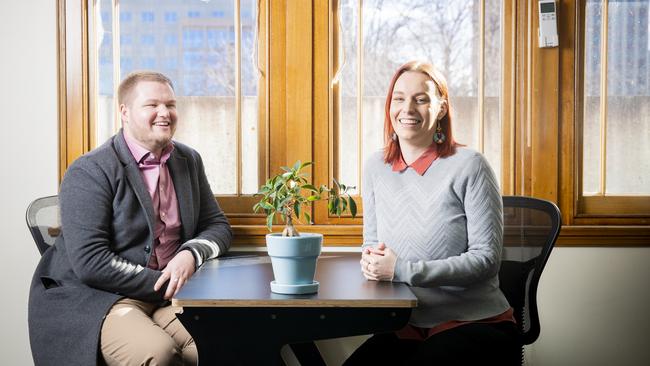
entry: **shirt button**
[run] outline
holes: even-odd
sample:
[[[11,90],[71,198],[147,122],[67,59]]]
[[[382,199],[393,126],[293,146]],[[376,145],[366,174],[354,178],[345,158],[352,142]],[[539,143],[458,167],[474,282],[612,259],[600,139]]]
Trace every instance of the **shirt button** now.
[[[151,249],[150,246],[146,245],[148,246],[145,246],[144,251],[147,253],[149,253]]]
[[[162,212],[161,215],[163,217],[165,217],[165,212]]]

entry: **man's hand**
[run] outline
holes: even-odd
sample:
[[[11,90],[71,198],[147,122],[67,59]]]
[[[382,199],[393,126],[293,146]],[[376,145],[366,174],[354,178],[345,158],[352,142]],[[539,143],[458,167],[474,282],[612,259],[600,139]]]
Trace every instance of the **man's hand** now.
[[[360,261],[362,271],[365,278],[369,280],[384,281],[391,281],[394,277],[394,273],[397,257],[395,253],[383,243],[379,243],[377,246],[363,248],[362,257]]]
[[[183,250],[176,254],[163,270],[161,275],[154,286],[154,290],[157,291],[161,289],[165,282],[169,281],[167,289],[165,293],[164,298],[168,300],[175,296],[182,287],[193,274],[195,270],[195,260],[193,254],[188,250]]]

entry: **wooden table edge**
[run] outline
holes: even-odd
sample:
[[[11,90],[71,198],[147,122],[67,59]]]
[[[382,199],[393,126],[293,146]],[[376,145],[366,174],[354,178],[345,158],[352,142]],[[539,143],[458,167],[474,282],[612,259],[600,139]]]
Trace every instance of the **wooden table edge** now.
[[[375,301],[359,300],[322,300],[322,301],[310,299],[264,300],[194,300],[172,299],[172,305],[180,307],[304,307],[315,308],[319,307],[360,308],[368,307],[373,308],[413,308],[417,306],[417,300],[384,300],[379,302]]]

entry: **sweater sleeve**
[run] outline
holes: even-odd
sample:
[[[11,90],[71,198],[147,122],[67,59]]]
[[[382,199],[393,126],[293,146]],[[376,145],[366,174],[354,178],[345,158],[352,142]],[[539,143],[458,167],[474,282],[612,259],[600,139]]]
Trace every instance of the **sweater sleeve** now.
[[[408,261],[401,258],[397,258],[394,281],[405,282],[412,286],[424,287],[445,286],[468,286],[495,276],[499,270],[502,245],[503,228],[502,199],[494,174],[483,156],[478,153],[463,171],[461,181],[465,192],[460,196],[465,211],[467,226],[467,250],[459,255],[441,259],[426,261]]]

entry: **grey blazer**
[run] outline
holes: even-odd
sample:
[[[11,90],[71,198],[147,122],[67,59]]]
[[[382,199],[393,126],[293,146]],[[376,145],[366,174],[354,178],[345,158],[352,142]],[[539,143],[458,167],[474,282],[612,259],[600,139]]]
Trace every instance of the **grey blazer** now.
[[[53,246],[44,253],[35,271],[30,290],[28,314],[29,334],[33,358],[36,365],[94,365],[99,360],[99,337],[103,318],[113,304],[122,296],[162,304],[166,286],[156,293],[152,287],[162,272],[146,268],[152,252],[154,219],[151,199],[142,179],[137,163],[131,154],[120,131],[103,145],[79,158],[68,168],[60,188],[60,201],[62,233]],[[182,225],[181,243],[194,239],[205,239],[184,244],[179,250],[190,248],[205,259],[209,254],[204,244],[206,240],[218,245],[220,253],[227,252],[233,235],[228,221],[214,198],[208,183],[201,158],[197,152],[181,143],[175,142],[175,147],[169,160],[168,165],[177,196]]]

